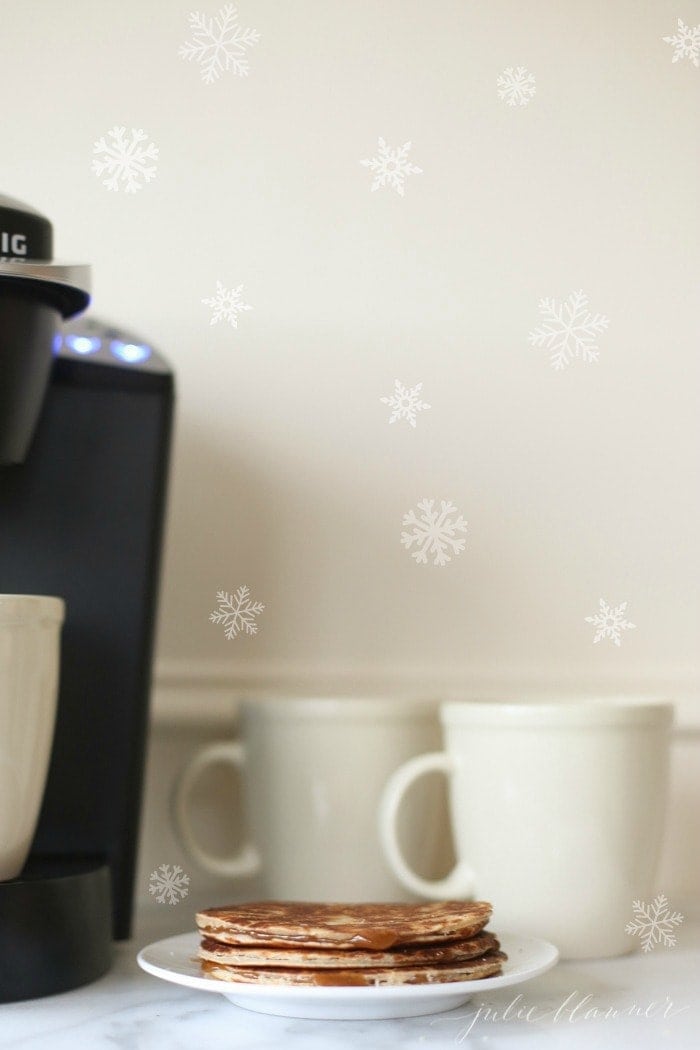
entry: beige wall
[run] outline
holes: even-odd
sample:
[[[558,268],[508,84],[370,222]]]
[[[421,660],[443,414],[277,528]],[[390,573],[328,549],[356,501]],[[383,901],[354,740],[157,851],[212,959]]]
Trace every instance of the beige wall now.
[[[247,80],[228,76],[209,86],[176,52],[187,36],[188,2],[3,0],[0,49],[3,59],[2,190],[36,205],[54,220],[59,255],[94,263],[95,312],[140,329],[166,353],[178,373],[179,408],[158,648],[160,704],[199,709],[218,690],[266,686],[498,690],[659,687],[693,701],[698,683],[698,207],[700,71],[663,42],[681,14],[691,25],[700,20],[698,3],[554,0],[420,3],[415,0],[239,0],[241,22],[261,31]],[[542,296],[560,300],[580,287],[611,323],[600,339],[600,362],[557,371],[528,342]],[[416,565],[400,544],[401,517],[424,496],[453,499],[469,523],[466,550],[443,567]],[[90,169],[93,142],[116,124],[144,128],[160,152],[156,179],[134,195],[107,192]],[[245,583],[266,606],[257,636],[228,642],[208,618],[217,591]],[[404,199],[389,189],[373,193],[360,159],[373,156],[380,134],[392,145],[412,140],[410,159],[424,171],[408,178]],[[636,630],[625,632],[621,645],[592,644],[593,628],[584,622],[602,599],[627,605]],[[218,281],[243,287],[250,305],[237,328],[210,324],[206,298]],[[387,423],[393,379],[422,386],[430,408],[415,427]],[[536,75],[537,95],[526,107],[508,107],[496,95],[496,76],[520,64]]]

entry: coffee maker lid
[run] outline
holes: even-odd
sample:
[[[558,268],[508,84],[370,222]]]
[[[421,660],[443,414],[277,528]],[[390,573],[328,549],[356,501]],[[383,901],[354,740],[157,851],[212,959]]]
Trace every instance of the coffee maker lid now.
[[[72,264],[52,261],[53,237],[51,222],[29,205],[10,197],[0,194],[0,286],[11,280],[13,289],[24,291],[50,303],[66,318],[84,310],[90,301],[90,267],[82,264]]]

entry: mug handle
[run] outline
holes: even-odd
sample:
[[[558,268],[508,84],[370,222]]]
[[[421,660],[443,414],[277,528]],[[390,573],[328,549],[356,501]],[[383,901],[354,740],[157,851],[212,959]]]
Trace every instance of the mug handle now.
[[[404,794],[410,785],[419,777],[429,772],[441,771],[449,775],[454,769],[454,762],[446,752],[431,752],[408,760],[391,775],[384,789],[379,808],[379,835],[386,859],[398,880],[409,890],[417,895],[437,900],[461,899],[473,897],[475,879],[473,871],[465,861],[459,859],[452,871],[444,879],[432,880],[422,878],[409,868],[404,859],[399,846],[397,831],[397,817]]]
[[[192,788],[203,771],[211,764],[226,762],[240,771],[246,763],[244,746],[239,741],[225,742],[212,743],[201,749],[186,766],[176,785],[174,796],[174,812],[176,825],[184,846],[198,864],[212,874],[237,878],[255,875],[261,869],[261,859],[257,849],[251,842],[243,843],[235,854],[229,857],[220,857],[204,849],[196,839],[189,813],[189,799]]]

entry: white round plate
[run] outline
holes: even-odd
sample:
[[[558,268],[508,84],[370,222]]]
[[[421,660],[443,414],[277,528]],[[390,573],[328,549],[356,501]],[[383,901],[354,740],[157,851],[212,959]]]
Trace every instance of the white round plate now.
[[[233,984],[202,975],[198,958],[199,934],[192,932],[161,940],[145,947],[138,953],[137,960],[143,970],[161,979],[193,989],[221,994],[236,1005],[256,1012],[296,1018],[340,1019],[365,1019],[396,1018],[436,1013],[463,1005],[474,995],[520,983],[540,975],[555,965],[559,952],[551,943],[538,939],[498,934],[502,949],[508,956],[502,975],[471,981],[389,987],[306,987]]]

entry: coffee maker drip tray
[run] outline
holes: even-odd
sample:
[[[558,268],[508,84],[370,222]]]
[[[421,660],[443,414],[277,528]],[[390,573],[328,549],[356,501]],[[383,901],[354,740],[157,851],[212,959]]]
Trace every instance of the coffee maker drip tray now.
[[[32,857],[19,878],[0,883],[0,1004],[65,992],[97,979],[107,971],[111,963],[111,904],[109,867],[99,860]]]

